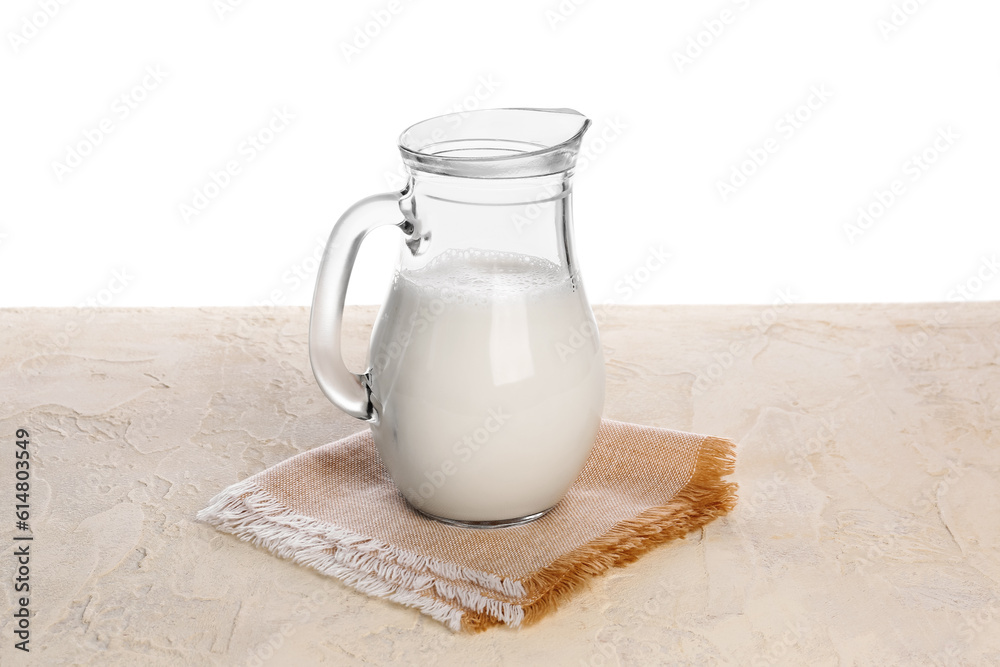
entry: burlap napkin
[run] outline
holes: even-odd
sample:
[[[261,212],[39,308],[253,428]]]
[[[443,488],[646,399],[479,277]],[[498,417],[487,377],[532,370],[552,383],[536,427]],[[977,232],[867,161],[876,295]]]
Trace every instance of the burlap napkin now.
[[[565,498],[543,518],[522,526],[482,530],[458,528],[421,517],[406,504],[382,466],[369,430],[296,456],[223,490],[197,518],[289,559],[339,578],[360,591],[417,608],[455,630],[481,630],[500,623],[516,626],[535,621],[553,609],[558,601],[588,578],[632,561],[653,546],[680,537],[728,512],[736,502],[736,485],[721,479],[734,470],[734,443],[724,439],[605,420],[584,470]]]

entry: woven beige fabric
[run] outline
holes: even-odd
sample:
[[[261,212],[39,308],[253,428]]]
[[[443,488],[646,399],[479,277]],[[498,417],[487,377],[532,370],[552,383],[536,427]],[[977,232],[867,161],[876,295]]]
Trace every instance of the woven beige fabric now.
[[[198,518],[290,559],[339,578],[364,592],[416,607],[456,630],[480,630],[500,622],[515,626],[538,619],[588,577],[631,561],[652,546],[681,536],[729,511],[735,503],[736,486],[721,479],[733,470],[734,447],[730,440],[606,420],[602,422],[595,447],[579,479],[560,503],[543,518],[522,526],[483,530],[463,529],[424,518],[407,505],[380,462],[369,430],[293,457],[221,492]]]

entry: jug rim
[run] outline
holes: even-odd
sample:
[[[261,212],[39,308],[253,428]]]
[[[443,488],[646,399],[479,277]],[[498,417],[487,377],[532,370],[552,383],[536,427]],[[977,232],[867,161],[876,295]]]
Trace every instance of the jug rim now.
[[[581,141],[592,121],[578,111],[566,108],[543,108],[514,107],[506,108],[484,109],[446,114],[415,123],[401,133],[398,144],[404,163],[411,171],[469,178],[519,178],[550,175],[570,170],[575,164]]]

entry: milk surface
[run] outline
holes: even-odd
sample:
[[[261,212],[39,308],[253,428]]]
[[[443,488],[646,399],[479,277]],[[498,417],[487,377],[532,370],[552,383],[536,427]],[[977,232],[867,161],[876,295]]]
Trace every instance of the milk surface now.
[[[553,507],[581,471],[596,436],[604,400],[604,365],[594,319],[578,281],[551,262],[522,255],[481,251],[448,251],[418,270],[397,274],[371,339],[372,393],[380,421],[372,428],[382,460],[403,495],[420,510],[439,517],[468,521],[492,521],[524,517]]]

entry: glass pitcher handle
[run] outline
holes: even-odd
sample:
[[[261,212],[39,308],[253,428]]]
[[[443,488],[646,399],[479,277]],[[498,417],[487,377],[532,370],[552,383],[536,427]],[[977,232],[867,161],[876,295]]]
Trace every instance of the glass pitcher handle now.
[[[344,363],[341,348],[342,319],[349,279],[361,244],[366,235],[377,227],[387,225],[405,225],[399,203],[405,191],[379,194],[362,199],[346,211],[336,223],[329,237],[318,271],[310,316],[309,333],[309,350],[311,366],[319,387],[332,403],[351,416],[367,421],[375,418],[367,376],[351,372]]]

